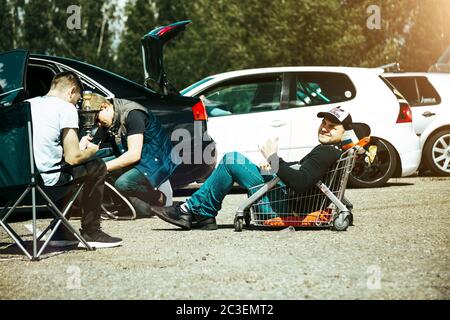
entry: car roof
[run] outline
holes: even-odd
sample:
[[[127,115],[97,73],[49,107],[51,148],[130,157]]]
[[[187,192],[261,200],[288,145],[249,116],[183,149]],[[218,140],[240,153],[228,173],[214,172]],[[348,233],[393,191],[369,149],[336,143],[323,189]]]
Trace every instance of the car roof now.
[[[153,91],[138,83],[105,69],[85,62],[74,59],[40,54],[30,54],[30,59],[38,59],[60,63],[74,69],[103,84],[117,97],[121,97],[138,96],[144,94],[155,94]]]
[[[444,73],[424,72],[400,72],[398,73],[383,73],[382,76],[385,77],[404,77],[417,76],[436,77],[450,77],[450,73]]]
[[[221,78],[230,78],[248,75],[253,75],[269,73],[298,72],[343,72],[347,73],[360,72],[373,72],[378,75],[380,75],[383,73],[383,69],[379,68],[362,68],[352,67],[330,66],[289,66],[287,67],[276,67],[264,68],[246,69],[233,71],[222,73],[217,74],[209,76],[216,79]]]

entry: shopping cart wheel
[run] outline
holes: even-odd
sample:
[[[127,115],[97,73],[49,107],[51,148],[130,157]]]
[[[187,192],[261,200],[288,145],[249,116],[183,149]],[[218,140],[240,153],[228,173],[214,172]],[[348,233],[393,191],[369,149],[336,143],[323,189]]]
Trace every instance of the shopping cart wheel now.
[[[237,232],[241,232],[243,228],[243,225],[244,221],[243,217],[237,216],[236,216],[234,220],[234,225],[236,233]]]
[[[339,231],[345,231],[348,227],[350,224],[350,220],[348,215],[345,219],[342,219],[342,213],[334,220],[333,225],[334,230]]]

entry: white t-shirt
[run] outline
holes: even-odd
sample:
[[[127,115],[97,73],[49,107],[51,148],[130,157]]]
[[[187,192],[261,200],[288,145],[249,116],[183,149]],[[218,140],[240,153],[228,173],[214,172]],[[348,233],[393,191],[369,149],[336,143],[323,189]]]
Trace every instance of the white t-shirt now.
[[[39,172],[43,172],[60,168],[60,163],[63,157],[62,136],[62,130],[65,128],[71,128],[78,129],[78,114],[75,106],[59,98],[50,96],[32,98],[28,100],[31,105],[32,122],[33,126],[33,147],[36,166]],[[50,186],[55,185],[59,179],[60,172],[49,174],[41,174],[44,184]]]

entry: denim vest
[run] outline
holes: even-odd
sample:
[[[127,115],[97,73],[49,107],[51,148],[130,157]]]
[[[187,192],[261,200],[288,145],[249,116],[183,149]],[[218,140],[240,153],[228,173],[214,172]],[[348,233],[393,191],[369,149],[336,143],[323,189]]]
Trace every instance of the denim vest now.
[[[145,107],[135,102],[123,99],[114,99],[115,118],[113,128],[117,130],[116,137],[116,145],[122,154],[128,149],[127,142],[127,135],[125,122],[130,111],[135,110],[140,110],[147,114],[149,121],[145,131],[142,151],[140,161],[134,167],[140,171],[147,179],[152,186],[156,189],[170,177],[181,161],[179,158],[172,161],[171,153],[172,149],[172,143],[168,135],[156,117]]]

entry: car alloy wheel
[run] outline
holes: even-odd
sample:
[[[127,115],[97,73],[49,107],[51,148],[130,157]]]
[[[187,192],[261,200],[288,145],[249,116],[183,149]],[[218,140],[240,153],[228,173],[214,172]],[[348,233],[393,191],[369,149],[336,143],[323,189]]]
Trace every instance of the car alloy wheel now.
[[[445,176],[450,176],[450,130],[443,130],[432,135],[427,142],[424,149],[424,158],[426,166],[434,173],[438,175]]]

